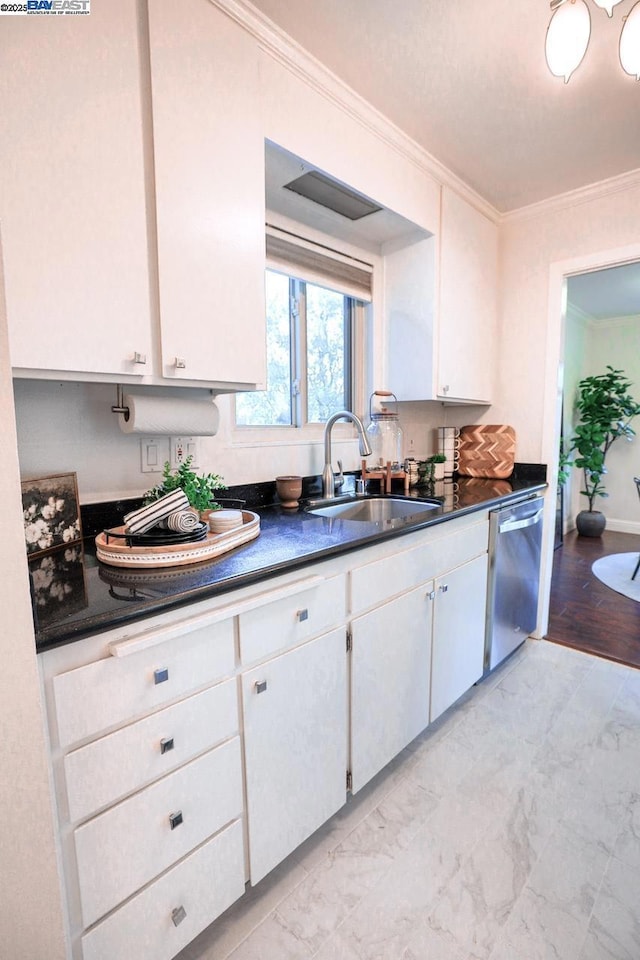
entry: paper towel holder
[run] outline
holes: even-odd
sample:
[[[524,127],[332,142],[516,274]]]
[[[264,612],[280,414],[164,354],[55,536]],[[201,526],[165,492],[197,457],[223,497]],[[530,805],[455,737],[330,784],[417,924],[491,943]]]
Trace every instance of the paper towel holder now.
[[[125,416],[125,420],[128,420],[130,412],[129,407],[124,405],[124,398],[123,389],[121,384],[116,384],[116,404],[111,406],[111,412],[118,414],[122,414]]]

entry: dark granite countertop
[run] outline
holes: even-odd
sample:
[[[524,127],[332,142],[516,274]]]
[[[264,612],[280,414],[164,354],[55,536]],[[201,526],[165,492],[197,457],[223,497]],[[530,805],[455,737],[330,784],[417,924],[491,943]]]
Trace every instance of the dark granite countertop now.
[[[183,567],[136,570],[122,569],[105,565],[96,559],[93,532],[80,544],[72,545],[30,561],[29,565],[38,651],[70,642],[183,605],[208,598],[360,548],[446,521],[450,518],[497,506],[545,488],[543,466],[542,473],[529,470],[508,480],[486,480],[458,478],[455,493],[453,484],[445,484],[446,493],[437,508],[410,526],[397,526],[394,522],[372,523],[314,517],[302,510],[289,511],[277,506],[248,506],[260,515],[261,532],[258,538],[215,559]],[[427,491],[412,490],[409,495],[418,499],[433,499]]]

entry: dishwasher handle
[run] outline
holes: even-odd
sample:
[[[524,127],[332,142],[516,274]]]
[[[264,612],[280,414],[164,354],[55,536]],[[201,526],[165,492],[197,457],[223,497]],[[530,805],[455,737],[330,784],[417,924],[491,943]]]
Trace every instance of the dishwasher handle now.
[[[536,524],[541,520],[543,513],[543,509],[542,508],[534,514],[526,518],[519,520],[507,520],[498,525],[498,533],[500,534],[523,529],[530,527]]]

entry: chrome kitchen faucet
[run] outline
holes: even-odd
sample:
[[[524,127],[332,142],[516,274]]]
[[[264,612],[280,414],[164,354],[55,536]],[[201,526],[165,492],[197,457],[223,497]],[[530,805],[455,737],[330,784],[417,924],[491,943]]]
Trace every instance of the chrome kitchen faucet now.
[[[353,422],[358,432],[360,455],[364,457],[371,455],[371,450],[362,422],[356,415],[349,411],[340,411],[331,416],[326,423],[324,431],[324,467],[322,476],[323,498],[333,498],[335,494],[335,479],[332,467],[331,433],[334,423],[342,418]]]

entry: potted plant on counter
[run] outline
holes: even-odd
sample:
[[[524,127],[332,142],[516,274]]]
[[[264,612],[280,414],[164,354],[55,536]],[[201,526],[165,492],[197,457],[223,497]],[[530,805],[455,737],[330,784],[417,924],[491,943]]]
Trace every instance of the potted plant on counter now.
[[[583,536],[601,536],[606,524],[606,518],[602,512],[594,509],[596,498],[608,496],[603,483],[603,478],[607,472],[605,462],[610,446],[621,436],[630,441],[636,434],[629,422],[640,413],[640,404],[636,403],[629,393],[631,383],[625,377],[623,371],[607,366],[607,373],[585,378],[579,382],[576,409],[579,419],[569,446],[569,456],[577,454],[571,463],[583,471],[584,487],[580,492],[587,498],[588,509],[580,511],[575,519],[578,533]]]
[[[216,490],[227,488],[223,480],[219,475],[208,473],[199,475],[191,469],[193,457],[189,456],[173,472],[168,461],[164,465],[161,483],[150,490],[144,495],[144,505],[154,501],[178,488],[183,490],[189,501],[190,506],[201,516],[213,510],[220,509],[221,505],[215,502],[214,496]]]

